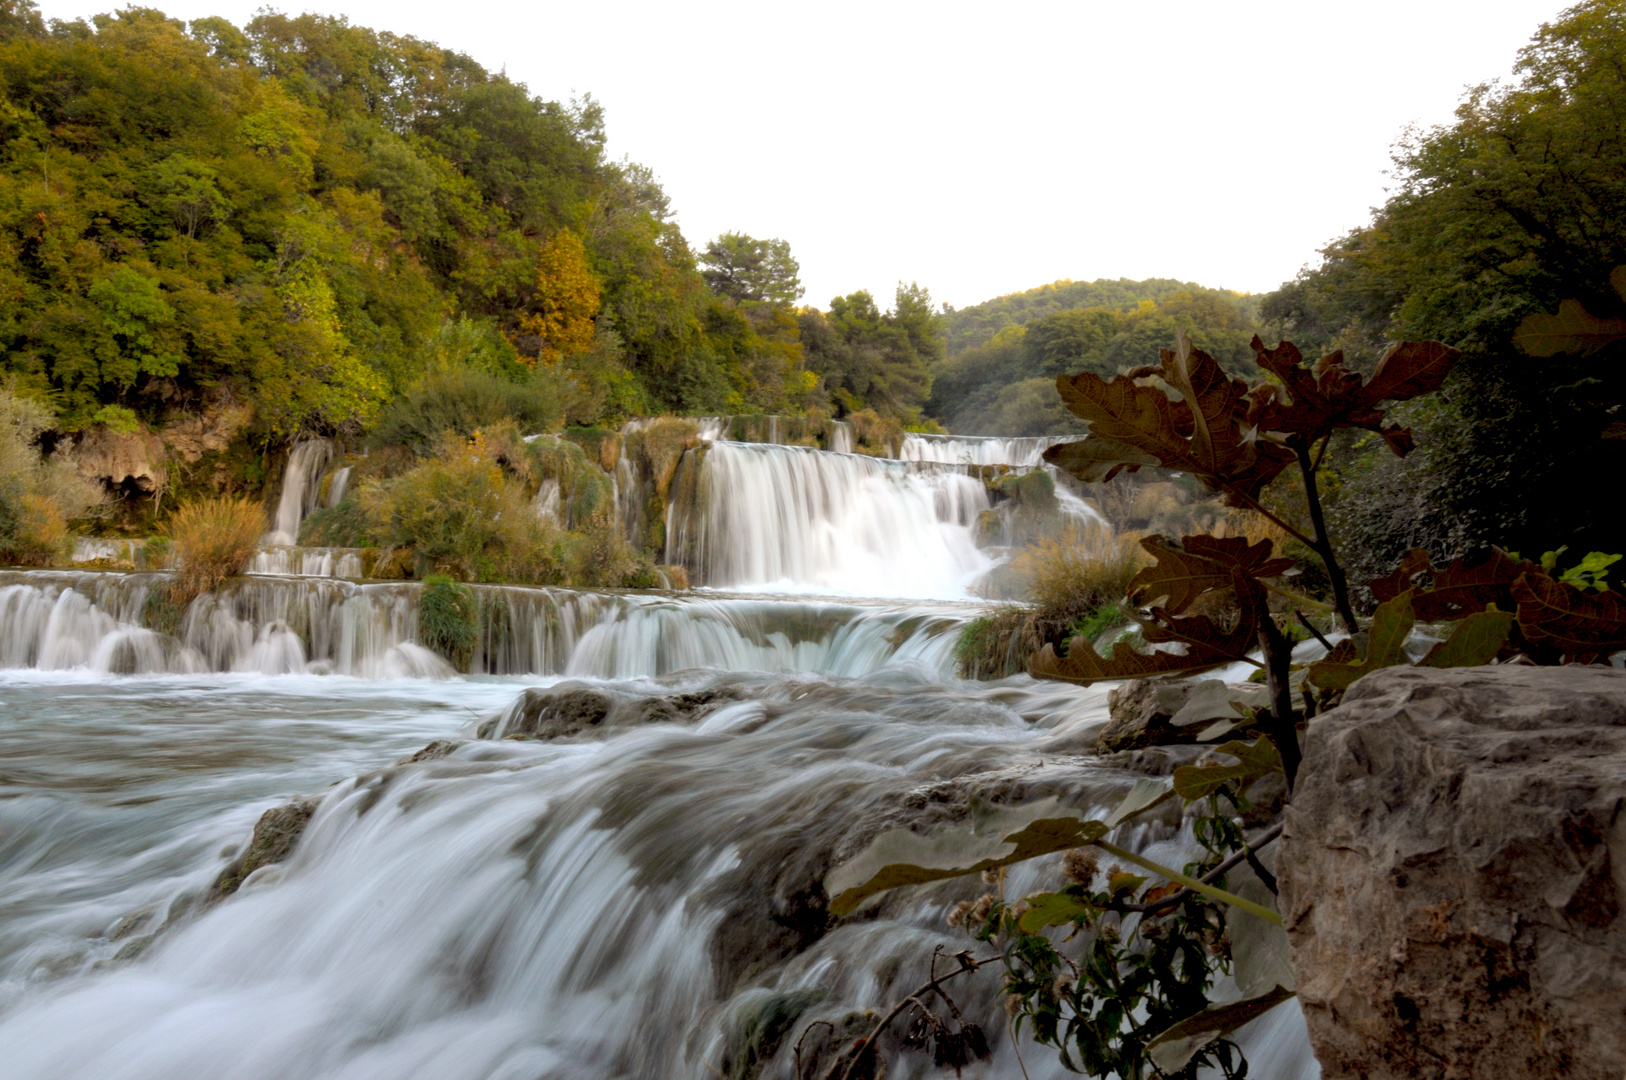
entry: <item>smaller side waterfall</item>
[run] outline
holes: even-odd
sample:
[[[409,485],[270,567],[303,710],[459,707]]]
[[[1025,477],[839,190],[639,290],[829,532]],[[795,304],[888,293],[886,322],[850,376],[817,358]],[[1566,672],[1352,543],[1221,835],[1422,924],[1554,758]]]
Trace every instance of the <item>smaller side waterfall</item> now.
[[[297,443],[289,453],[273,529],[266,535],[264,543],[269,546],[290,546],[297,543],[299,527],[305,515],[318,507],[319,493],[318,481],[333,452],[332,443],[326,439],[312,439]]]
[[[337,506],[344,498],[348,491],[348,486],[352,470],[352,466],[343,466],[334,472],[329,482],[325,506],[329,508]]]

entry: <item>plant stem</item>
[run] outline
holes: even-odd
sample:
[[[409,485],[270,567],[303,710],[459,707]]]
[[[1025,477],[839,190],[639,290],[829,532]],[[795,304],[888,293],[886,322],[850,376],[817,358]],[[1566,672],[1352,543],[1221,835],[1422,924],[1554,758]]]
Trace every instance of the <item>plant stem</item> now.
[[[1335,599],[1335,606],[1347,632],[1353,635],[1359,631],[1349,599],[1345,575],[1334,554],[1326,526],[1315,477],[1315,465],[1311,458],[1309,444],[1297,441],[1294,448],[1299,462],[1307,501],[1316,539],[1312,545],[1321,558],[1328,573]]]
[[[1297,737],[1297,715],[1293,707],[1292,687],[1290,681],[1291,647],[1267,610],[1261,610],[1258,622],[1258,638],[1265,660],[1266,683],[1271,703],[1271,714],[1264,727],[1281,756],[1289,795],[1292,791],[1302,756]]]
[[[1283,920],[1278,913],[1246,899],[1217,888],[1198,879],[1152,861],[1105,841],[1097,840],[1095,845],[1117,857],[1160,875],[1221,902],[1238,908],[1280,926]]]

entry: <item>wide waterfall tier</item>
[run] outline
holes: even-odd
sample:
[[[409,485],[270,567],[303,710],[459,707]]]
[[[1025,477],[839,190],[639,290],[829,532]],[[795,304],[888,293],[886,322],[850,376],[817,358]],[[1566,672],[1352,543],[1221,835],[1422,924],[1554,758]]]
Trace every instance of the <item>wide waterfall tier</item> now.
[[[666,561],[686,566],[694,582],[713,588],[889,597],[953,599],[966,597],[969,586],[994,564],[973,542],[973,525],[990,504],[983,482],[957,468],[907,463],[796,447],[718,442],[686,455],[668,514]]]
[[[1051,446],[1068,441],[1076,436],[1022,437],[1014,438],[922,434],[910,433],[905,436],[898,457],[906,461],[980,465],[1007,465],[1015,467],[1033,467],[1043,463],[1042,453]]]
[[[149,598],[165,579],[164,575],[67,572],[0,572],[0,667],[130,674],[236,672],[270,674],[331,673],[373,678],[450,676],[456,672],[446,660],[419,644],[419,585],[306,579],[240,578],[192,601],[173,637],[144,627]],[[468,671],[486,674],[623,678],[657,676],[695,668],[864,675],[893,664],[918,664],[942,676],[951,673],[957,632],[977,613],[970,606],[935,604],[866,604],[768,598],[611,593],[475,585],[479,611],[475,644],[462,659]]]

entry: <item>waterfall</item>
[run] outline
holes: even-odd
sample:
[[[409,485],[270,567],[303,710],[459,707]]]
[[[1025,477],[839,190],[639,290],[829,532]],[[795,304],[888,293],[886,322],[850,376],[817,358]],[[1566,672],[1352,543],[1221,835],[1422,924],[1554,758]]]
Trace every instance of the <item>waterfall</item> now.
[[[852,426],[849,422],[832,420],[828,422],[827,449],[832,453],[850,454],[854,452],[854,431]]]
[[[191,602],[174,638],[142,627],[147,598],[164,574],[0,572],[0,667],[130,674],[237,672],[265,674],[337,674],[374,678],[452,675],[446,662],[418,644],[418,586],[414,583],[372,583],[272,577],[235,579]],[[958,630],[978,612],[971,606],[931,604],[848,604],[790,599],[605,593],[509,586],[474,586],[484,616],[470,669],[491,674],[624,678],[661,676],[688,669],[819,672],[858,677],[895,664],[919,664],[945,675],[951,671]]]
[[[1042,463],[1042,453],[1049,447],[1076,437],[1066,436],[1011,438],[938,435],[910,433],[905,435],[898,458],[908,461],[989,465],[1036,466]]]
[[[1132,773],[1057,759],[1058,750],[1105,721],[1104,693],[1068,687],[1069,707],[1057,712],[1051,686],[981,692],[897,672],[848,683],[801,677],[717,677],[674,685],[602,684],[591,691],[630,707],[588,737],[547,743],[469,739],[474,723],[516,696],[514,687],[357,684],[331,696],[294,681],[225,688],[204,702],[189,683],[75,688],[67,706],[57,685],[7,685],[31,723],[0,730],[0,822],[10,858],[0,864],[0,1035],[6,1080],[167,1080],[215,1076],[246,1080],[710,1080],[718,1076],[794,1080],[796,1043],[826,1065],[832,1041],[819,1024],[868,1025],[927,978],[934,950],[984,949],[943,924],[946,910],[983,889],[975,878],[893,892],[860,919],[827,922],[819,877],[882,823],[955,822],[968,797],[1033,799],[1053,794],[1097,817],[1131,788]],[[1056,1052],[1023,1040],[1021,1066],[1003,1014],[998,965],[948,986],[960,1011],[986,1031],[994,1057],[966,1069],[967,1080],[1061,1080]],[[318,805],[289,861],[259,869],[224,903],[198,903],[264,810],[287,802],[287,792],[313,792]],[[1298,1008],[1287,1004],[1241,1033],[1254,1080],[1314,1080]],[[1167,822],[1121,828],[1112,840],[1165,863],[1182,864],[1195,850],[1189,831]],[[878,1046],[886,1076],[947,1077],[923,1051],[902,1046],[903,1023]],[[1004,883],[1011,896],[1063,885],[1056,857],[1015,866]],[[649,723],[642,704],[680,691],[709,706],[686,720]],[[17,785],[45,768],[72,778],[52,800]],[[433,738],[459,741],[440,760],[402,761]],[[97,752],[52,757],[91,739]]]
[[[920,465],[792,447],[716,442],[702,455],[685,455],[685,467],[698,467],[702,475],[691,485],[674,483],[674,498],[668,512],[666,562],[684,564],[697,584],[721,588],[892,597],[957,598],[993,564],[973,543],[971,528],[979,512],[990,507],[982,482],[953,468]],[[680,501],[678,491],[693,493]]]
[[[318,481],[333,452],[332,442],[326,439],[310,439],[294,444],[286,465],[273,529],[267,533],[264,542],[268,546],[287,546],[297,544],[300,523],[306,514],[317,508],[319,497]]]
[[[330,508],[337,506],[344,498],[347,493],[349,481],[352,471],[352,466],[343,466],[335,471],[329,483],[326,502],[326,506]]]

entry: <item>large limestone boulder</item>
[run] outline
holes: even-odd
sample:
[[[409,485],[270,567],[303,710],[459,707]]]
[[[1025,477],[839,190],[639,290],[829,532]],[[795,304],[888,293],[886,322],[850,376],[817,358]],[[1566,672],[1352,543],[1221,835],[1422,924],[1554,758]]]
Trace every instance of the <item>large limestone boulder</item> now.
[[[1340,707],[1313,721],[1278,860],[1281,896],[1302,1005],[1324,1078],[1590,1078],[1620,1080],[1626,1066],[1626,672],[1605,668],[1504,666],[1453,670],[1393,668],[1370,675],[1353,686]]]

